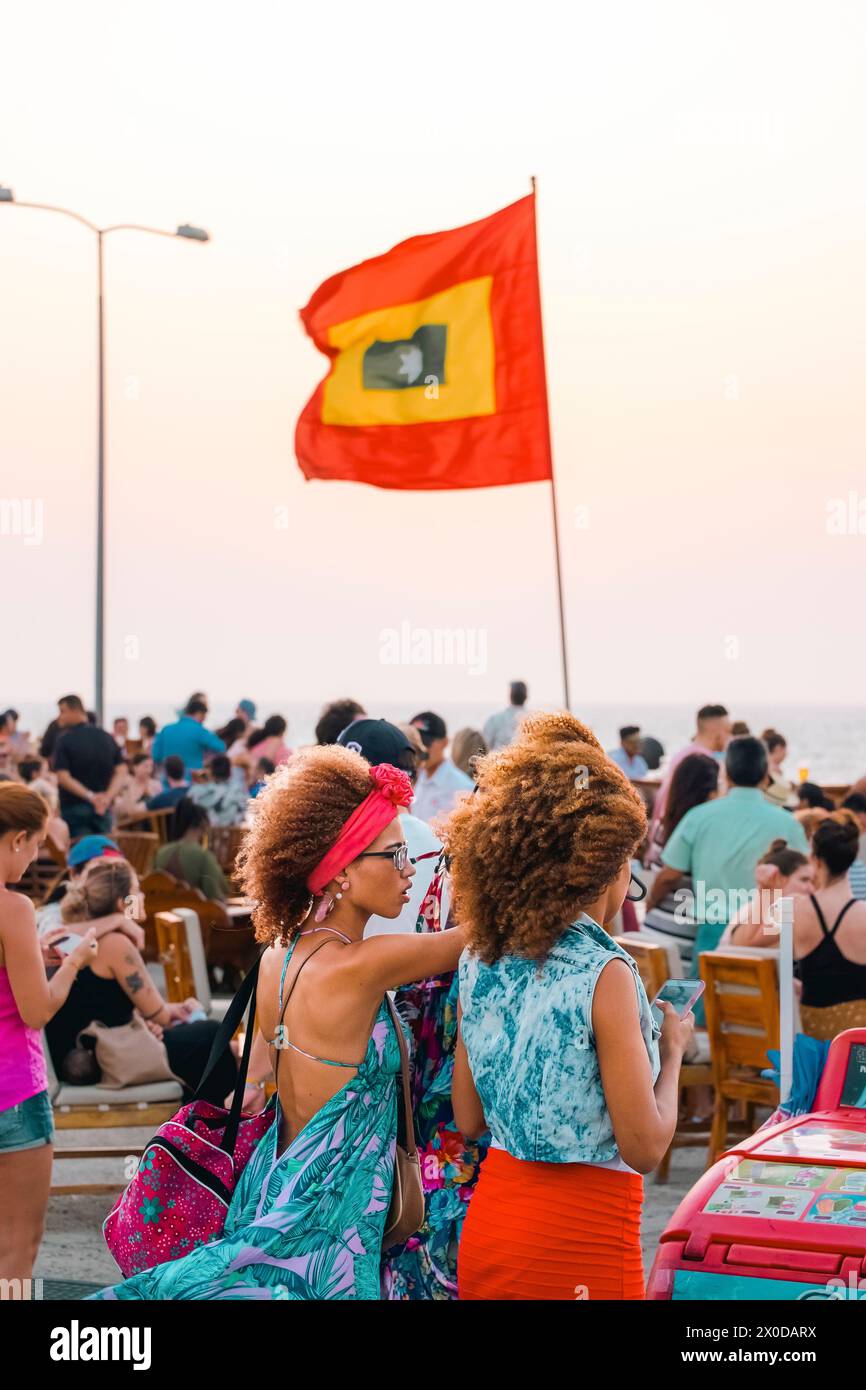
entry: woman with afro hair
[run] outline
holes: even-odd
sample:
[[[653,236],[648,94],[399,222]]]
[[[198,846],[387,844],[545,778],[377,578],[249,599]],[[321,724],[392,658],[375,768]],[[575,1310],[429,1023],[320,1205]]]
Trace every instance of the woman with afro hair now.
[[[460,962],[460,1038],[456,1052],[452,1092],[456,1122],[468,1139],[489,1130],[491,1142],[464,1225],[457,1261],[460,1299],[643,1299],[644,1293],[640,1241],[641,1175],[657,1167],[676,1130],[679,1068],[695,1024],[663,1004],[664,1021],[659,1031],[634,963],[605,931],[627,895],[632,858],[646,831],[644,806],[625,776],[606,756],[592,732],[568,714],[530,716],[514,743],[478,762],[478,793],[453,811],[446,829],[456,903],[468,940]]]
[[[334,745],[302,750],[268,779],[240,854],[242,883],[255,905],[256,938],[264,944],[256,995],[256,1024],[272,1047],[277,1085],[275,1119],[246,1164],[230,1205],[222,1237],[174,1260],[136,1274],[98,1297],[146,1299],[377,1299],[381,1297],[380,1268],[394,1175],[400,1047],[385,992],[455,968],[464,940],[460,928],[436,934],[363,936],[369,916],[399,917],[414,872],[397,814],[412,798],[407,773],[386,764],[372,768],[357,752]]]

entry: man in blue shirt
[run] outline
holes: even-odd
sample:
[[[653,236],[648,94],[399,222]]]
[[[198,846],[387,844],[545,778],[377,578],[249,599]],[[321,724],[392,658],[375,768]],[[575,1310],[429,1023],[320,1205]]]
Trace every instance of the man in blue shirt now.
[[[190,790],[190,785],[185,776],[185,771],[182,759],[171,753],[164,761],[164,790],[149,798],[146,803],[148,810],[155,811],[166,809],[174,809]]]
[[[648,775],[648,765],[641,753],[640,726],[625,726],[619,730],[620,746],[608,752],[608,756],[626,775],[631,780],[641,780]]]
[[[175,723],[164,726],[157,735],[152,746],[151,755],[156,763],[164,763],[168,756],[175,755],[181,758],[187,772],[201,769],[204,764],[204,752],[216,754],[225,752],[225,743],[216,735],[203,727],[208,711],[206,703],[199,698],[192,698],[181,716]]]

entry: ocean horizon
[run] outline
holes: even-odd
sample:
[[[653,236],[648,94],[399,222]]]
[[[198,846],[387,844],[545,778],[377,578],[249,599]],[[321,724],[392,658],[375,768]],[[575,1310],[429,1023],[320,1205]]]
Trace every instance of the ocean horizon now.
[[[744,720],[757,736],[767,727],[774,727],[788,739],[787,774],[796,781],[803,767],[809,780],[828,783],[851,782],[866,774],[866,706],[828,706],[743,704],[728,706],[733,719]],[[657,737],[668,755],[688,742],[694,730],[694,706],[643,702],[636,700],[628,704],[575,701],[574,713],[594,731],[606,749],[616,746],[620,726],[638,723],[644,735]],[[365,700],[369,715],[404,723],[423,708],[434,708],[445,720],[450,735],[465,727],[482,728],[485,720],[502,705],[464,701],[420,701],[411,706],[401,702]],[[281,713],[288,721],[287,743],[294,748],[315,742],[314,728],[325,701],[295,701],[278,697],[256,700],[260,722],[273,713]],[[178,704],[162,699],[107,700],[107,725],[116,717],[127,716],[133,736],[137,734],[137,720],[148,713],[161,725],[177,717]],[[20,728],[39,734],[56,714],[56,703],[20,701]],[[238,700],[209,697],[210,711],[207,723],[212,729],[225,723],[234,711]],[[530,703],[530,709],[560,709],[560,705]]]

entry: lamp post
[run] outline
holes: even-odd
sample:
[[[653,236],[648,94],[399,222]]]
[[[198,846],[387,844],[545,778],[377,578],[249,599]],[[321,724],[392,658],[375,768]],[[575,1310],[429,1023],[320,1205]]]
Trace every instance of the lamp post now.
[[[104,712],[105,507],[105,332],[103,257],[103,240],[109,233],[126,230],[173,238],[181,238],[201,242],[209,242],[209,233],[203,229],[189,224],[179,225],[174,232],[137,224],[118,224],[102,228],[75,212],[65,208],[17,200],[11,189],[0,185],[0,203],[13,203],[19,207],[56,213],[71,218],[84,226],[97,237],[98,306],[98,436],[95,648],[95,706],[98,723],[103,724]]]

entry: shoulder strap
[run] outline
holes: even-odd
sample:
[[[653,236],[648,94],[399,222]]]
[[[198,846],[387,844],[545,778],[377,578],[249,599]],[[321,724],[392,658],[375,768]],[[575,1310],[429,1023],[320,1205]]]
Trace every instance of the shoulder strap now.
[[[209,1056],[193,1100],[200,1100],[202,1090],[217,1063],[229,1046],[235,1031],[249,1005],[244,1051],[239,1066],[234,1096],[220,1147],[225,1151],[233,1153],[240,1122],[242,1104],[255,1028],[255,989],[264,948],[247,974],[228,1009],[213,1040]]]
[[[398,1093],[397,1142],[411,1157],[416,1151],[410,1080],[409,1058],[402,1023],[390,996],[386,991],[385,998],[396,1033],[400,1052],[402,1085]]]
[[[816,914],[818,920],[822,931],[822,935],[826,937],[830,935],[827,926],[825,918],[816,898],[815,894],[810,894],[810,901]]]
[[[329,942],[325,940],[313,948],[301,963],[294,975],[282,1006],[278,1022],[278,1029],[282,1026],[286,1010],[298,978],[301,972],[310,959]],[[279,1046],[275,1047],[274,1078],[276,1083],[278,1076],[279,1063],[282,1049]],[[281,995],[285,976],[284,972],[281,982]]]
[[[828,933],[829,937],[834,937],[839,926],[848,911],[858,900],[852,897],[845,905],[839,913],[833,926]]]

